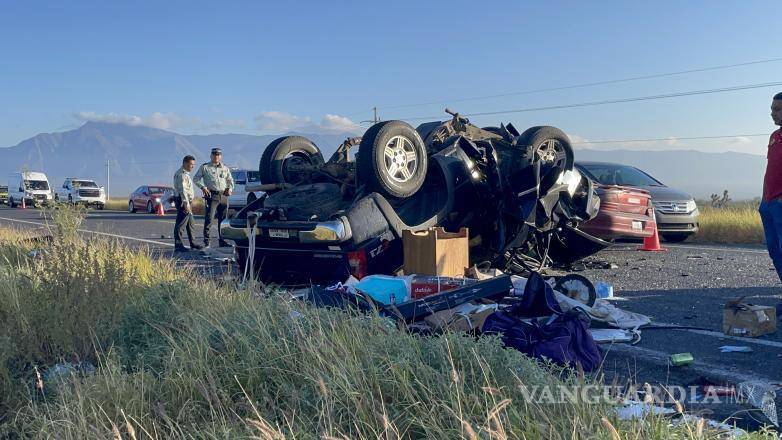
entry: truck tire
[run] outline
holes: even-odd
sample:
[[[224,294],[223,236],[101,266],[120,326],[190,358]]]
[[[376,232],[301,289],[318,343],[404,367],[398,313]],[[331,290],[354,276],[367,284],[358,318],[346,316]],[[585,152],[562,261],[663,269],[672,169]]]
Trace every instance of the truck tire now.
[[[369,191],[376,191],[387,197],[402,198],[408,197],[416,193],[422,185],[426,177],[428,162],[427,150],[418,132],[410,125],[402,121],[386,121],[374,125],[367,130],[362,139],[356,159],[357,169],[357,181],[359,185],[365,185]]]
[[[285,183],[296,184],[301,182],[302,177],[289,168],[292,166],[309,164],[314,165],[322,165],[324,161],[322,154],[316,145],[308,139],[300,136],[286,136],[277,139],[270,143],[263,152],[259,165],[259,171],[262,183],[266,184],[273,183]]]
[[[557,128],[549,126],[536,126],[525,130],[517,139],[517,145],[526,146],[526,151],[525,156],[531,164],[541,160],[543,165],[554,166],[559,168],[564,171],[573,169],[574,159],[572,145],[566,134]]]

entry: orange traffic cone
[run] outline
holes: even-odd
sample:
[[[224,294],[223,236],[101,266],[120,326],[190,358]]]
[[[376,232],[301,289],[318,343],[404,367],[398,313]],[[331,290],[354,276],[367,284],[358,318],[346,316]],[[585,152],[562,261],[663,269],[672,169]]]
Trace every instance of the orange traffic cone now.
[[[157,204],[157,208],[156,215],[159,216],[163,216],[165,215],[162,202],[161,202]]]
[[[22,197],[21,205],[21,209],[26,209],[26,204],[25,199],[26,198]]]
[[[649,237],[644,238],[643,245],[637,249],[643,251],[662,252],[667,251],[667,249],[661,247],[658,232],[657,225],[655,217],[654,229],[653,234]]]

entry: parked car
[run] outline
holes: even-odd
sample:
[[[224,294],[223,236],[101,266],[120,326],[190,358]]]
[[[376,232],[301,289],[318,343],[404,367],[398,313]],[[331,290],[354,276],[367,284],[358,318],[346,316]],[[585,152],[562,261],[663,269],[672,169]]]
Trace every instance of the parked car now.
[[[422,124],[416,129],[401,121],[385,121],[373,126],[360,138],[348,138],[326,162],[316,144],[300,136],[285,136],[274,141],[264,150],[259,167],[262,183],[250,189],[267,191],[267,196],[257,200],[220,225],[224,238],[233,241],[240,269],[254,268],[264,280],[286,283],[344,280],[348,275],[392,274],[402,266],[402,231],[441,226],[450,231],[470,227],[472,262],[484,262],[513,274],[540,271],[556,263],[567,264],[605,248],[610,244],[577,229],[579,223],[595,217],[600,203],[589,180],[573,168],[573,152],[566,134],[553,127],[532,127],[520,135],[511,124],[481,129],[453,112],[453,119]],[[353,162],[350,148],[360,147]]]
[[[581,173],[594,181],[596,193],[600,199],[600,208],[596,217],[580,225],[580,229],[590,234],[608,241],[613,241],[617,239],[642,239],[652,235],[655,227],[654,209],[649,191],[629,186],[605,184],[601,183],[578,161],[575,166]]]
[[[248,170],[232,168],[231,171],[235,186],[233,192],[229,198],[229,208],[238,210],[248,205],[264,194],[261,192],[247,191],[247,185],[251,185],[260,183],[260,173],[256,170]]]
[[[8,202],[8,187],[6,186],[0,186],[0,204],[7,204]]]
[[[646,190],[650,193],[655,211],[657,227],[661,237],[670,242],[680,242],[685,240],[691,235],[697,232],[699,225],[698,221],[699,211],[693,197],[685,192],[669,187],[640,169],[630,166],[613,163],[595,162],[580,162],[579,166],[587,176],[602,185],[616,185]]]
[[[99,209],[104,209],[106,201],[106,197],[105,190],[102,186],[98,186],[96,182],[88,179],[66,178],[62,186],[55,193],[55,200],[66,202],[73,204],[82,204],[88,206],[93,206]]]
[[[41,172],[25,171],[11,174],[8,179],[8,200],[9,206],[14,207],[20,205],[24,199],[25,205],[36,206],[49,204],[54,200],[47,176]]]
[[[173,193],[173,188],[167,186],[157,185],[145,185],[139,187],[129,196],[128,207],[128,211],[132,213],[142,210],[148,213],[155,213],[159,204],[164,203],[164,210],[170,210],[171,204],[166,205],[166,193],[168,190],[169,198]]]

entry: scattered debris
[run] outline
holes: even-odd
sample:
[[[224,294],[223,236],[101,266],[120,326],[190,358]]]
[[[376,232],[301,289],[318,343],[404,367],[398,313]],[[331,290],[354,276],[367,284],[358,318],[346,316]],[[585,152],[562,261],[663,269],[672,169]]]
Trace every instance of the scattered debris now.
[[[676,411],[672,409],[640,402],[625,402],[624,405],[616,409],[616,414],[619,419],[624,421],[644,418],[648,415],[669,415],[676,414]]]
[[[75,363],[67,362],[61,362],[45,370],[43,374],[43,380],[44,384],[49,384],[62,383],[68,381],[73,376],[85,377],[93,375],[96,371],[96,367],[90,363],[86,362]]]
[[[777,327],[777,319],[775,306],[766,306],[754,305],[742,302],[744,297],[742,297],[728,302],[724,305],[723,324],[723,332],[727,335],[733,336],[756,337],[775,332]]]
[[[776,394],[780,387],[765,382],[755,381],[747,381],[739,384],[739,397],[754,407],[759,409],[769,420],[774,426],[779,427],[779,415],[777,411],[775,400]]]
[[[599,281],[595,284],[595,288],[597,295],[597,297],[603,299],[609,298],[613,298],[613,285],[607,282],[603,281]]]
[[[629,342],[633,345],[639,342],[641,338],[640,332],[638,330],[630,329],[590,329],[591,334],[596,343],[600,344],[609,343],[625,343]]]
[[[670,356],[670,364],[673,366],[688,366],[690,365],[695,361],[691,353],[677,353]]]

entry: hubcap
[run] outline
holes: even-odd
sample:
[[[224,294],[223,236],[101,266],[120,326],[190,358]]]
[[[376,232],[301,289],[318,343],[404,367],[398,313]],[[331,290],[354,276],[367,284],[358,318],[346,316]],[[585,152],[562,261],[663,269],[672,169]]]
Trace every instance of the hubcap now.
[[[540,143],[535,150],[536,159],[537,159],[546,164],[560,167],[564,166],[566,158],[566,154],[564,146],[556,139],[548,139]]]
[[[418,165],[418,156],[412,142],[404,136],[393,136],[386,145],[384,149],[384,164],[387,173],[392,180],[399,183],[405,183],[411,180],[417,171]]]

